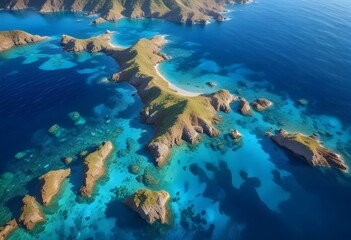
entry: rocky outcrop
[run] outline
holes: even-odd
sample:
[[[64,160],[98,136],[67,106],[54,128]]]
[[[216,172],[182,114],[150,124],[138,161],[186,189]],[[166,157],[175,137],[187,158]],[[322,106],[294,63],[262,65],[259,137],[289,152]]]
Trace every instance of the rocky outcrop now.
[[[65,169],[67,170],[62,170],[50,171],[44,175],[42,175],[39,179],[41,183],[41,193],[42,201],[44,206],[48,206],[51,202],[51,201],[59,191],[61,187],[62,181],[70,175],[71,171],[70,169]]]
[[[26,32],[18,30],[11,30],[13,31],[8,31],[0,32],[0,52],[10,49],[15,46],[24,45],[31,43],[34,43],[42,41],[48,38],[37,35],[32,35]]]
[[[248,102],[243,98],[241,98],[239,104],[239,112],[244,115],[252,115],[252,112],[249,102]]]
[[[78,39],[71,37],[67,35],[63,35],[61,39],[61,46],[62,44],[64,50],[66,51],[79,52],[87,50],[87,51],[92,52],[106,51],[111,48],[111,44],[109,42],[110,38],[112,34],[109,30],[106,33],[96,37],[94,37],[87,39]]]
[[[238,130],[234,129],[230,131],[230,136],[234,139],[232,140],[239,141],[242,137],[242,135]]]
[[[83,185],[80,190],[81,195],[84,196],[91,197],[93,190],[97,180],[98,180],[104,175],[105,171],[105,163],[110,154],[112,153],[113,149],[113,145],[111,142],[107,141],[108,142],[103,142],[96,150],[88,155],[85,159],[83,165]]]
[[[21,226],[29,230],[33,229],[36,225],[37,224],[41,222],[45,222],[46,220],[40,205],[36,200],[34,197],[27,195],[22,199],[23,205],[21,210],[21,214],[18,221]]]
[[[155,160],[155,162],[158,166],[162,166],[166,161],[173,146],[182,144],[183,140],[193,144],[197,143],[200,139],[202,133],[212,136],[218,136],[219,132],[214,125],[218,123],[221,118],[217,115],[217,111],[222,111],[226,112],[230,111],[230,104],[237,99],[226,90],[220,90],[211,94],[204,94],[196,96],[189,96],[170,88],[169,83],[159,75],[155,68],[157,64],[167,59],[164,54],[160,53],[160,49],[166,42],[163,36],[157,36],[150,39],[141,39],[130,48],[122,49],[114,48],[113,45],[100,50],[115,58],[120,67],[120,71],[112,76],[111,81],[127,81],[137,89],[139,95],[145,106],[142,112],[142,119],[147,123],[156,126],[156,133],[154,138],[147,146],[147,148]],[[96,42],[91,39],[79,40],[80,41],[91,42],[93,48]],[[107,39],[100,39],[103,43],[107,46]]]
[[[169,193],[163,190],[159,191],[154,191],[146,189],[140,189],[133,194],[125,200],[125,204],[136,212],[144,219],[152,225],[155,221],[159,221],[162,223],[167,223],[167,211],[168,213],[167,204],[168,200],[169,202],[170,197]]]
[[[262,111],[272,106],[272,102],[264,98],[259,98],[255,100],[252,104],[253,108],[257,111]]]
[[[96,24],[94,25],[101,24],[107,22],[104,18],[100,17],[96,19],[91,22],[91,24]]]
[[[225,11],[224,4],[244,3],[248,0],[191,0],[193,1],[185,0],[170,1],[168,0],[135,0],[131,1],[119,0],[99,0],[98,2],[94,1],[70,0],[40,0],[36,1],[30,0],[8,0],[6,1],[0,1],[0,8],[4,8],[8,10],[19,10],[27,8],[35,8],[42,13],[64,11],[78,12],[85,11],[91,14],[97,13],[101,15],[101,18],[110,21],[118,20],[123,16],[133,18],[163,18],[171,21],[183,23],[196,23],[205,24],[212,18],[222,21],[224,19],[221,15],[221,12]]]
[[[306,136],[300,133],[289,133],[286,131],[281,129],[277,134],[272,136],[272,140],[280,146],[288,150],[294,154],[304,159],[309,164],[312,166],[333,166],[343,170],[347,170],[347,167],[344,162],[341,156],[326,148],[322,146],[318,140],[314,137]]]
[[[14,230],[18,228],[18,225],[15,219],[14,219],[10,221],[5,224],[4,226],[0,227],[0,240],[4,240],[7,239],[7,238]]]

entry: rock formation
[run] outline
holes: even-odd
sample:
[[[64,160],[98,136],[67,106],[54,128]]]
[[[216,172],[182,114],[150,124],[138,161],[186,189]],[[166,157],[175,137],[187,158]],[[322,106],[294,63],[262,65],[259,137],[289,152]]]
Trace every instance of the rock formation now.
[[[23,205],[21,209],[21,214],[18,221],[21,226],[29,230],[33,229],[36,225],[37,224],[41,222],[45,222],[46,220],[40,205],[35,199],[34,197],[27,195],[22,199]]]
[[[164,164],[170,151],[171,147],[181,144],[183,140],[193,144],[199,141],[201,132],[211,136],[216,136],[220,133],[214,126],[221,118],[215,113],[220,110],[226,112],[230,111],[230,103],[237,99],[226,90],[220,90],[211,94],[205,94],[197,96],[189,96],[179,93],[171,88],[166,80],[160,77],[155,68],[156,64],[165,60],[164,54],[160,53],[160,49],[166,42],[162,36],[157,36],[150,39],[141,39],[131,47],[126,49],[120,49],[109,46],[107,38],[99,37],[83,40],[76,40],[71,37],[69,43],[62,41],[64,48],[67,49],[66,44],[75,44],[75,41],[81,42],[82,41],[91,43],[90,47],[84,45],[88,52],[95,48],[95,44],[106,46],[99,49],[115,59],[121,68],[120,72],[113,75],[110,81],[127,81],[137,89],[138,93],[145,105],[142,114],[143,119],[146,123],[153,124],[156,128],[156,133],[154,139],[148,144],[147,148],[155,160],[155,163],[159,166]]]
[[[85,159],[83,165],[83,185],[80,190],[81,195],[89,197],[91,197],[93,190],[97,180],[98,180],[104,175],[105,171],[105,163],[110,154],[112,153],[113,149],[113,145],[112,143],[107,141],[108,142],[103,142],[96,150],[88,155]]]
[[[91,22],[93,24],[97,24],[95,25],[100,24],[107,22],[104,18],[100,17]]]
[[[286,131],[281,129],[278,134],[271,136],[272,140],[280,146],[290,151],[294,154],[304,159],[308,163],[312,166],[333,166],[343,170],[347,170],[347,167],[340,156],[332,151],[322,146],[318,140],[314,137],[306,136],[300,133],[289,133]]]
[[[230,131],[230,136],[234,139],[232,140],[238,141],[242,138],[242,134],[237,130],[235,129]]]
[[[100,0],[96,1],[68,0],[35,0],[8,0],[4,1],[0,1],[0,8],[4,8],[8,10],[19,10],[29,8],[35,8],[42,13],[64,11],[78,12],[85,11],[91,14],[99,13],[102,19],[112,21],[119,19],[123,16],[133,18],[163,18],[171,21],[185,23],[197,23],[206,24],[211,17],[222,21],[221,12],[225,11],[224,4],[244,3],[248,0],[178,0],[135,0],[131,1],[119,0]]]
[[[70,169],[65,169],[67,170],[62,170],[50,171],[44,175],[40,177],[39,178],[40,181],[42,186],[41,187],[41,193],[43,205],[48,206],[51,202],[51,201],[59,191],[61,187],[62,181],[70,175],[71,171]]]
[[[163,190],[159,191],[154,191],[146,189],[140,189],[133,194],[125,200],[125,204],[129,207],[135,211],[140,214],[141,217],[151,224],[158,220],[162,223],[167,223],[167,202],[169,201],[170,197],[169,193]]]
[[[252,113],[252,111],[249,103],[243,98],[240,99],[239,108],[239,112],[244,115],[251,115]]]
[[[42,37],[38,35],[32,35],[26,32],[18,30],[13,30],[11,31],[6,31],[0,32],[0,52],[10,49],[15,46],[24,45],[31,43],[39,42],[44,40],[48,38],[46,37]]]
[[[110,37],[112,33],[110,32],[106,32],[106,33],[97,37],[93,37],[88,39],[78,39],[71,37],[67,35],[63,35],[61,41],[61,45],[63,45],[63,49],[66,51],[78,52],[82,51],[87,50],[90,52],[94,52],[105,51],[111,48],[111,46],[109,43]]]
[[[0,240],[4,240],[7,239],[8,236],[17,228],[18,228],[18,225],[15,219],[14,219],[10,221],[5,224],[4,226],[0,227]]]
[[[271,105],[272,107],[272,102],[264,98],[259,98],[255,100],[252,104],[252,105],[256,111],[262,111],[270,107]]]

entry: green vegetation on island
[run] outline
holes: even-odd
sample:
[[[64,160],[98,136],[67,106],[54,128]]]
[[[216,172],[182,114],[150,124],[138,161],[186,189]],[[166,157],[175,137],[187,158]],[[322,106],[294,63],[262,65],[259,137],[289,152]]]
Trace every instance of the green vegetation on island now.
[[[207,23],[211,17],[223,22],[224,18],[221,13],[225,11],[224,6],[228,4],[240,4],[250,2],[247,0],[165,0],[134,0],[132,1],[118,0],[53,0],[49,1],[45,0],[29,1],[17,0],[0,1],[0,7],[9,10],[20,10],[28,8],[34,8],[43,13],[64,11],[79,12],[85,11],[90,14],[100,14],[101,18],[98,18],[93,24],[105,22],[102,20],[113,21],[119,19],[123,16],[133,18],[140,18],[144,17],[149,18],[163,18],[171,21],[185,23]]]
[[[44,40],[48,38],[37,35],[32,35],[26,32],[18,30],[12,30],[10,31],[4,31],[0,32],[0,43],[1,41],[0,48],[0,52],[8,50],[15,46],[24,45],[31,43],[39,42]]]
[[[342,170],[347,170],[347,167],[344,162],[341,156],[328,149],[323,146],[315,136],[307,136],[300,133],[290,133],[282,129],[275,135],[271,136],[272,140],[280,146],[290,151],[294,154],[301,157],[305,160],[312,166],[333,166]]]
[[[168,82],[159,75],[156,68],[157,64],[168,58],[164,54],[160,53],[160,49],[166,42],[163,36],[157,36],[150,39],[141,39],[130,48],[122,49],[111,46],[108,42],[110,31],[100,36],[83,40],[70,37],[67,42],[67,36],[63,36],[62,41],[63,48],[72,51],[78,51],[87,50],[92,52],[98,49],[113,57],[120,66],[121,72],[114,74],[111,78],[112,82],[127,81],[137,89],[138,93],[145,105],[142,115],[144,121],[156,127],[156,133],[154,139],[149,143],[147,147],[158,166],[163,165],[169,154],[171,147],[181,144],[183,140],[193,144],[199,141],[201,132],[211,136],[216,136],[220,133],[214,126],[221,118],[216,113],[221,110],[225,112],[230,111],[230,105],[236,98],[226,90],[221,90],[211,94],[206,94],[195,96],[188,96],[178,92],[170,87]]]

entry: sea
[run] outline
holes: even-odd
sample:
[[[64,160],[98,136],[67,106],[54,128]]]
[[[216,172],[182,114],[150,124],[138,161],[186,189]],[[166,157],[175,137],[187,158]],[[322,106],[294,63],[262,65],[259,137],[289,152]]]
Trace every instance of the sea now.
[[[51,170],[71,168],[72,174],[63,183],[61,190],[50,206],[42,208],[47,220],[30,231],[19,228],[10,235],[9,239],[190,239],[341,239],[351,239],[351,177],[349,172],[327,167],[311,167],[303,160],[278,147],[264,133],[280,129],[309,135],[317,133],[323,145],[341,155],[347,165],[351,166],[351,6],[350,0],[299,0],[259,0],[249,4],[228,6],[224,22],[213,21],[206,25],[189,25],[154,19],[121,19],[115,22],[95,25],[88,24],[97,17],[79,13],[40,14],[32,10],[10,12],[0,10],[0,31],[18,29],[50,38],[42,42],[16,47],[0,54],[0,226],[20,215],[22,197],[27,194],[34,196],[40,201],[40,185],[38,177]],[[213,139],[203,134],[200,144],[192,145],[187,143],[174,147],[165,167],[157,168],[144,146],[152,140],[155,133],[154,127],[142,122],[140,112],[144,106],[134,88],[126,82],[110,83],[107,78],[120,70],[118,64],[110,57],[102,53],[73,53],[63,51],[59,41],[63,33],[77,38],[86,38],[103,34],[106,30],[115,31],[110,42],[120,47],[130,47],[140,39],[162,34],[169,41],[161,51],[172,58],[158,65],[159,71],[166,79],[179,88],[196,93],[211,93],[223,88],[251,102],[260,97],[266,98],[273,102],[272,107],[262,112],[256,112],[251,116],[243,116],[238,111],[238,102],[231,104],[232,111],[228,113],[219,112],[223,120],[217,126],[221,134]],[[169,224],[149,224],[124,205],[123,200],[137,190],[143,188],[168,191],[171,197],[168,206]],[[105,140],[112,141],[116,148],[107,163],[105,176],[96,184],[92,198],[88,200],[79,197],[79,189],[82,184],[82,159],[78,155],[83,151],[92,151]],[[231,129],[236,129],[244,136],[237,144],[228,136]],[[145,185],[139,178],[145,172],[154,178],[153,184]],[[47,132],[56,123],[60,128],[60,136],[54,137]],[[82,121],[74,122],[68,115],[73,112],[78,112]],[[137,165],[140,171],[136,175],[130,172],[131,165]],[[72,164],[66,165],[63,160],[68,157],[73,157]],[[216,86],[210,87],[206,82],[215,82]]]

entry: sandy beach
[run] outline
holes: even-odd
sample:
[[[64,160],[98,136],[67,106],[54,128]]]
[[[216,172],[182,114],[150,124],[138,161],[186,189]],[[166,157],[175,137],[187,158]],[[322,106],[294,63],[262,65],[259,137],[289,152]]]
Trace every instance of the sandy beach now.
[[[155,69],[157,73],[163,80],[167,82],[170,88],[174,90],[178,93],[185,96],[198,96],[202,94],[203,93],[199,93],[187,91],[180,88],[176,86],[167,80],[160,72],[158,68],[159,66],[159,64],[158,63],[155,67]]]

